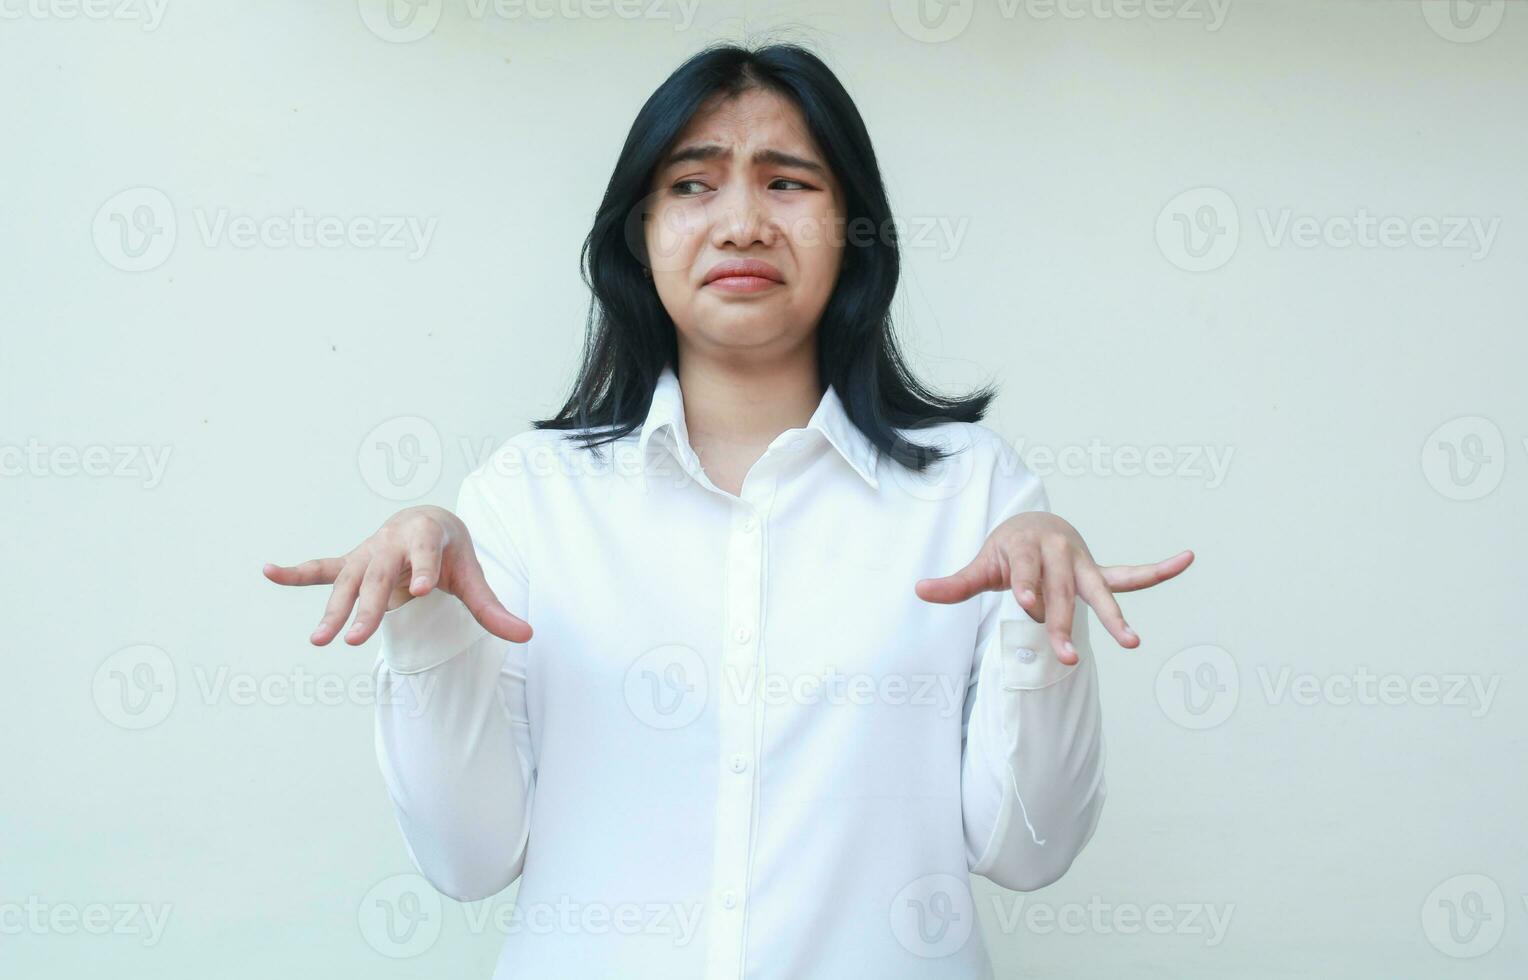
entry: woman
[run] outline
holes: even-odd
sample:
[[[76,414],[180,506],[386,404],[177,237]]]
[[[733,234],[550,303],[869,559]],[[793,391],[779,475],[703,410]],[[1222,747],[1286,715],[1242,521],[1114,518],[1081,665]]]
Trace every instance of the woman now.
[[[1097,682],[1079,596],[1124,647],[1138,646],[1111,593],[1151,586],[1183,571],[1191,553],[1151,566],[1098,568],[1072,526],[1048,512],[1043,486],[981,418],[992,393],[950,401],[912,380],[892,339],[888,311],[898,277],[896,238],[871,143],[854,104],[826,66],[806,50],[778,45],[754,51],[722,45],[695,55],[656,90],[634,121],[585,246],[586,277],[594,296],[583,368],[561,413],[512,438],[463,482],[456,508],[408,507],[348,555],[265,572],[281,585],[334,584],[312,643],[328,644],[355,606],[347,643],[360,644],[379,628],[377,739],[382,768],[413,863],[438,890],[468,902],[522,881],[496,977],[961,978],[990,975],[967,881],[970,871],[1024,891],[1055,881],[1092,836],[1105,795]]]

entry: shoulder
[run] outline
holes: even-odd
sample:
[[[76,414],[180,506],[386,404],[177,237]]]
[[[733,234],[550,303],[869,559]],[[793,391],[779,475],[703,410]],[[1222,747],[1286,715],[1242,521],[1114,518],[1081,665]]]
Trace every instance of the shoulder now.
[[[469,513],[480,519],[491,516],[495,523],[507,528],[514,527],[524,504],[527,480],[540,473],[556,472],[559,468],[555,457],[577,447],[568,442],[569,450],[561,447],[567,440],[567,433],[559,430],[547,430],[531,428],[504,440],[470,467],[461,484],[458,496],[458,514],[465,519]]]
[[[556,502],[570,498],[565,481],[597,465],[576,439],[579,431],[529,428],[504,440],[470,465],[458,489],[454,512],[468,528],[476,545],[489,553],[499,555],[506,563],[524,565],[535,541],[538,523],[560,513]]]
[[[530,429],[523,431],[503,441],[468,474],[468,480],[477,480],[506,489],[508,484],[551,474],[576,472],[575,466],[589,467],[593,465],[591,452],[583,447],[579,438],[586,430]],[[602,446],[608,458],[611,446]]]
[[[949,455],[944,465],[955,465],[968,470],[972,477],[1001,476],[1022,481],[1035,478],[1022,459],[1019,447],[986,423],[949,420],[922,427],[897,429],[898,434],[910,441],[921,445],[937,447]]]
[[[1022,444],[1009,439],[991,426],[981,422],[943,421],[931,426],[897,430],[908,440],[923,445],[937,447],[949,455],[920,474],[909,474],[911,479],[941,485],[949,496],[958,496],[968,504],[985,510],[991,523],[1001,515],[1049,508],[1043,482],[1026,464],[1021,454]]]

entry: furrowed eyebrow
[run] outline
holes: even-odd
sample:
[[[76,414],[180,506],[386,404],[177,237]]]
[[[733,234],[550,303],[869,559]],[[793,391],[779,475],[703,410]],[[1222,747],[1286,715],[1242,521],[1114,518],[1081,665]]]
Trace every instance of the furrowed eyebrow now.
[[[820,163],[778,150],[765,148],[754,152],[752,159],[753,164],[769,164],[805,170],[827,180],[827,171]],[[691,161],[702,161],[730,157],[732,152],[730,148],[715,144],[692,144],[676,150],[665,159],[663,166],[666,168],[679,163]]]

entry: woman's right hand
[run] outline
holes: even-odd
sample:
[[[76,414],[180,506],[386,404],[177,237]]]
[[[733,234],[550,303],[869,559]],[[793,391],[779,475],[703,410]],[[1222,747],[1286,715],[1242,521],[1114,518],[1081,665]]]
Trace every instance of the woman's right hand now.
[[[383,614],[438,587],[459,599],[488,633],[519,644],[532,638],[531,625],[509,612],[490,590],[465,525],[452,511],[430,505],[407,508],[392,516],[373,534],[344,557],[309,560],[294,566],[265,565],[263,571],[269,580],[287,586],[335,585],[324,613],[309,642],[324,646],[336,636],[355,605],[355,619],[345,638],[350,645],[363,644],[380,625]]]

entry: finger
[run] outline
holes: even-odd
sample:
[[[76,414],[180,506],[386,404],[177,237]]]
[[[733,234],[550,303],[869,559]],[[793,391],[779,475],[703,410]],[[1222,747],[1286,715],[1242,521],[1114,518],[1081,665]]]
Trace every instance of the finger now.
[[[474,557],[464,570],[456,594],[486,631],[494,635],[512,642],[521,643],[527,642],[532,637],[532,630],[529,624],[507,610],[489,587],[481,568]]]
[[[1122,592],[1135,591],[1153,586],[1177,576],[1192,563],[1195,554],[1190,550],[1185,550],[1177,555],[1154,564],[1105,566],[1100,569],[1112,592]]]
[[[262,569],[264,575],[271,581],[281,585],[296,586],[327,584],[333,583],[343,567],[345,559],[341,557],[309,560],[293,566],[284,566],[268,563]]]
[[[323,615],[310,637],[310,642],[321,646],[330,642],[338,633],[349,616],[357,596],[365,567],[357,561],[345,567],[336,579]]]
[[[402,571],[404,562],[402,551],[388,549],[378,553],[374,553],[362,580],[356,614],[344,641],[351,645],[358,645],[365,642],[378,627],[387,608],[390,595]]]
[[[1012,588],[1017,601],[1035,623],[1044,622],[1045,606],[1040,594],[1041,562],[1038,547],[1033,541],[1027,540],[1007,550]]]
[[[1097,566],[1089,561],[1079,562],[1076,575],[1078,590],[1083,598],[1094,610],[1100,621],[1121,646],[1132,649],[1140,644],[1139,635],[1126,623],[1122,611]]]
[[[409,564],[412,577],[408,592],[416,597],[428,594],[440,580],[443,534],[438,525],[431,522],[426,529],[421,531],[411,539],[409,547]]]
[[[992,554],[984,551],[963,568],[952,574],[944,577],[920,579],[915,585],[915,592],[922,600],[938,603],[958,603],[982,592],[1005,587],[1000,570],[995,567]]]
[[[1075,588],[1072,565],[1068,559],[1069,551],[1064,542],[1053,545],[1041,544],[1041,557],[1043,568],[1042,590],[1047,611],[1046,623],[1052,646],[1060,662],[1069,665],[1077,663],[1078,659],[1070,638],[1074,608]]]

